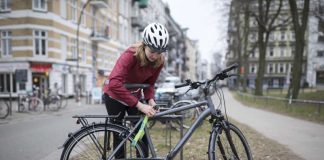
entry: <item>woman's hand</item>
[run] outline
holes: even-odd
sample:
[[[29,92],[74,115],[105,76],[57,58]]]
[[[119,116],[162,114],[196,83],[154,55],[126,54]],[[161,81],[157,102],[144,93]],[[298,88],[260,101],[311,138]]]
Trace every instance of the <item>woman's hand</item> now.
[[[152,106],[145,104],[144,104],[140,102],[138,102],[136,106],[138,109],[138,110],[142,112],[149,117],[150,117],[154,116],[156,112],[153,107],[154,106]]]
[[[155,106],[156,105],[156,101],[155,103],[154,99],[150,99],[149,98],[148,103],[150,106]]]

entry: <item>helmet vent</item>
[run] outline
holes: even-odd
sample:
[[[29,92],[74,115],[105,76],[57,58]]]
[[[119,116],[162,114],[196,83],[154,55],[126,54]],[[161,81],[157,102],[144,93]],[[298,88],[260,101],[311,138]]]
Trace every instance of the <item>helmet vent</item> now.
[[[157,40],[155,36],[154,38],[155,44],[157,44]],[[156,47],[156,46],[155,45],[155,47]]]

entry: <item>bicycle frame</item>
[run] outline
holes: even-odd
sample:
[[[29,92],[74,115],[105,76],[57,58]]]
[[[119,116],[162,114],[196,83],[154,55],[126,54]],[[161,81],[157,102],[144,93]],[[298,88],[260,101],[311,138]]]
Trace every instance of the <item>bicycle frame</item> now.
[[[203,105],[207,105],[208,107],[207,109],[203,111],[190,127],[183,137],[179,140],[175,147],[173,147],[173,148],[165,158],[168,160],[169,159],[173,159],[179,152],[189,139],[194,132],[203,121],[211,114],[216,115],[216,111],[214,107],[214,105],[210,96],[206,96],[206,100],[193,104],[187,105],[172,109],[168,109],[168,110],[156,113],[152,118],[158,118],[166,115],[173,114],[177,112],[187,110],[193,108],[199,107]],[[115,148],[113,152],[108,158],[108,160],[109,160],[113,159],[114,155],[128,138],[134,133],[136,129],[141,123],[143,119],[143,116],[136,124],[135,126],[119,145]],[[148,141],[148,145],[152,153],[152,158],[156,158],[156,155],[154,150],[154,146],[151,139],[149,134],[147,134]],[[138,159],[142,159],[144,158],[140,158]]]

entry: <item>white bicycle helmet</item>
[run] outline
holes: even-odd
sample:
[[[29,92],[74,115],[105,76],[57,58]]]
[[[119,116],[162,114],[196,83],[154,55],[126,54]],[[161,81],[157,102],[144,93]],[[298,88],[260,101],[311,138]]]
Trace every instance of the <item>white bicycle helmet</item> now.
[[[155,51],[159,52],[163,52],[167,50],[167,46],[169,39],[169,35],[167,29],[162,25],[158,23],[152,23],[145,27],[145,28],[143,32],[143,38],[144,44],[148,46]]]

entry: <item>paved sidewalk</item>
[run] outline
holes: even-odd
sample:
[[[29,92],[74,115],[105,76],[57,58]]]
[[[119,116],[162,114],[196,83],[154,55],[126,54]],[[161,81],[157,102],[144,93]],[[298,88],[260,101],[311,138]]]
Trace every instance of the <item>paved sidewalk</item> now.
[[[235,100],[231,94],[227,89],[223,89],[225,95],[227,110],[228,115],[239,122],[243,123],[253,128],[262,134],[271,139],[275,140],[281,144],[285,145],[298,155],[305,159],[310,160],[323,160],[324,154],[323,150],[324,148],[324,126],[322,125],[298,119],[285,116],[278,114],[257,109],[245,106],[239,102]],[[216,99],[215,103],[219,101]]]
[[[58,115],[64,113],[71,112],[82,109],[85,107],[90,107],[94,105],[92,104],[86,104],[85,98],[82,98],[80,103],[74,101],[76,100],[72,98],[70,98],[66,107],[57,111],[52,111],[46,110],[48,111],[42,111],[41,113],[37,113],[29,112],[31,113],[25,112],[18,112],[18,108],[17,101],[13,101],[12,104],[12,115],[10,115],[5,119],[0,119],[0,124],[15,123],[27,120],[37,119],[40,118],[45,117],[50,114],[51,115]]]

